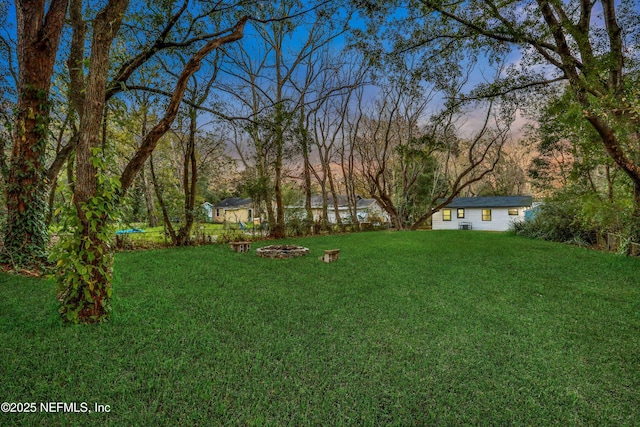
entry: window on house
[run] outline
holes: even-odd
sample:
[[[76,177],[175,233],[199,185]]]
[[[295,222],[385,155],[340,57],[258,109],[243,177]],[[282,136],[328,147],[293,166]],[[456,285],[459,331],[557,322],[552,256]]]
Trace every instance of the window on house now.
[[[442,216],[443,221],[451,221],[451,209],[443,209]]]
[[[461,219],[465,218],[465,210],[463,208],[459,208],[458,210],[457,208],[457,218]]]
[[[251,219],[253,218],[252,211],[252,209],[248,209],[248,218]]]
[[[517,216],[518,214],[518,209],[516,208],[509,208],[508,211],[508,215],[513,216]]]
[[[216,209],[216,217],[219,217],[220,215],[220,209]]]
[[[490,221],[492,220],[491,215],[491,209],[482,209],[482,221]]]

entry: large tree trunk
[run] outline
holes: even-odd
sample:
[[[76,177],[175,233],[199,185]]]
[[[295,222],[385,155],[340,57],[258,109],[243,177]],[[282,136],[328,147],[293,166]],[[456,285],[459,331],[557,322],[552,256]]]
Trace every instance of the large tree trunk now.
[[[398,231],[404,229],[404,225],[393,202],[390,197],[386,192],[381,191],[379,194],[373,194],[374,198],[387,213],[389,216],[391,222]]]
[[[620,141],[614,130],[605,120],[593,113],[586,112],[586,118],[599,134],[605,149],[609,155],[618,166],[630,179],[633,185],[634,190],[633,195],[634,208],[630,224],[629,237],[636,242],[640,241],[640,159],[634,159],[629,156],[620,145]],[[578,100],[582,102],[585,107],[589,106],[588,101],[582,97],[578,96]],[[640,135],[637,134],[629,138],[635,138],[636,141],[640,141]]]
[[[210,40],[194,54],[184,67],[177,81],[173,94],[162,119],[145,135],[139,148],[124,169],[120,179],[121,189],[117,190],[104,172],[105,165],[100,152],[100,127],[104,113],[111,44],[119,28],[128,0],[109,0],[108,4],[97,15],[94,21],[91,60],[84,96],[78,145],[76,152],[76,182],[74,190],[74,203],[79,223],[78,234],[70,244],[76,252],[77,260],[61,259],[62,266],[72,268],[70,272],[62,271],[61,312],[66,319],[81,323],[93,323],[108,319],[110,308],[113,254],[109,244],[110,236],[109,224],[119,199],[132,184],[154,149],[159,139],[168,131],[176,116],[189,80],[199,68],[204,58],[223,44],[239,40],[243,35],[244,26],[249,18],[244,16],[225,36]]]
[[[67,319],[84,323],[99,322],[108,318],[110,310],[112,263],[113,258],[108,238],[105,234],[110,217],[109,209],[114,202],[112,193],[99,182],[98,177],[104,173],[96,162],[102,142],[102,124],[105,108],[105,97],[110,59],[111,44],[118,31],[129,0],[110,0],[106,6],[98,13],[94,21],[90,68],[88,73],[80,117],[80,124],[78,144],[76,151],[76,178],[74,190],[74,204],[80,225],[80,239],[83,243],[85,249],[76,255],[80,258],[77,272],[82,281],[76,290],[70,282],[61,292],[62,305],[61,312]],[[75,31],[85,31],[84,27],[77,27]]]
[[[16,265],[37,266],[46,260],[46,246],[48,235],[45,220],[46,204],[45,153],[50,111],[49,101],[50,85],[61,33],[66,13],[66,0],[52,0],[45,14],[45,0],[37,1],[18,0],[16,4],[16,13],[18,33],[18,64],[19,68],[18,99],[12,139],[13,143],[8,174],[6,183],[7,223],[4,236],[4,259]]]

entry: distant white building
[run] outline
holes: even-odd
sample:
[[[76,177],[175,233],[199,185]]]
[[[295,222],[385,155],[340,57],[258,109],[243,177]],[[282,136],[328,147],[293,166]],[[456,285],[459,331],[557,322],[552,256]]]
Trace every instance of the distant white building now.
[[[366,222],[371,222],[375,219],[385,222],[389,222],[389,216],[381,207],[375,199],[368,199],[359,197],[356,203],[356,209],[357,219],[359,223]],[[347,196],[338,194],[337,198],[338,204],[338,208],[337,212],[342,222],[356,222],[351,220],[351,210],[350,210]],[[317,222],[321,220],[323,213],[323,200],[322,196],[313,196],[311,199],[311,208],[313,215],[313,220]],[[328,222],[333,224],[337,223],[337,216],[333,198],[330,194],[327,199],[327,212]],[[304,210],[304,203],[299,206],[288,206],[288,210]]]
[[[525,212],[532,207],[532,196],[497,196],[495,197],[465,197],[455,198],[447,205],[432,216],[432,230],[455,230],[460,229],[494,231],[507,231],[515,221],[525,221]]]

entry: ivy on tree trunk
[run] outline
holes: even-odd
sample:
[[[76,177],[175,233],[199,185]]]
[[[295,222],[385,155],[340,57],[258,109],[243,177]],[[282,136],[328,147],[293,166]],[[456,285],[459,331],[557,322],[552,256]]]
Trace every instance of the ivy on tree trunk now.
[[[91,49],[91,61],[81,106],[79,138],[76,150],[76,180],[74,184],[74,210],[69,217],[72,233],[58,245],[73,256],[65,257],[57,250],[60,310],[64,320],[79,323],[93,323],[107,320],[110,314],[112,286],[113,249],[111,245],[113,219],[115,215],[120,198],[132,184],[162,136],[168,131],[176,116],[189,80],[198,70],[205,57],[223,44],[241,40],[248,17],[243,18],[233,27],[218,34],[225,34],[209,41],[197,51],[185,65],[179,77],[164,116],[144,137],[140,146],[125,168],[120,178],[109,178],[106,174],[108,161],[105,157],[100,137],[107,92],[107,79],[110,67],[110,53],[111,45],[118,31],[129,0],[110,0],[93,21],[93,39]],[[83,26],[77,25],[73,30],[84,31]]]
[[[11,263],[16,267],[38,267],[46,260],[47,228],[45,222],[47,185],[45,163],[45,151],[48,132],[50,107],[49,95],[53,70],[66,11],[67,2],[63,0],[52,0],[47,10],[45,0],[35,1],[18,0],[16,4],[16,13],[18,33],[18,47],[17,51],[19,72],[18,91],[18,99],[12,137],[13,141],[9,168],[6,178],[7,225],[4,231],[4,244],[3,261]]]

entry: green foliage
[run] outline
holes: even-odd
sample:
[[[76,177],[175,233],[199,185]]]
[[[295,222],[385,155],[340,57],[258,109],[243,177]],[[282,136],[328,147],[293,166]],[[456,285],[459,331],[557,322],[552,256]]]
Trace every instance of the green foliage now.
[[[250,240],[249,236],[246,236],[244,232],[235,226],[226,225],[222,231],[222,232],[218,234],[216,242],[221,243],[225,243],[243,241]]]
[[[613,200],[600,197],[588,191],[580,191],[573,187],[568,187],[561,191],[557,191],[553,197],[549,197],[538,209],[534,218],[530,221],[514,224],[514,230],[518,235],[546,240],[571,243],[581,245],[593,245],[597,243],[597,238],[607,233],[619,234],[633,240],[632,227],[634,205],[630,198],[620,198]]]
[[[608,183],[603,179],[598,179],[599,175],[604,175],[603,169],[614,164],[605,151],[596,132],[583,117],[583,110],[568,90],[547,100],[545,105],[540,109],[537,119],[539,124],[532,136],[538,141],[536,145],[539,154],[532,162],[529,172],[533,184],[541,190],[552,191],[558,184],[577,183],[583,185],[590,184],[595,191],[607,192],[604,188]]]
[[[546,200],[544,204],[538,207],[535,217],[531,220],[524,222],[515,223],[513,227],[517,235],[545,240],[560,242],[573,243],[581,245],[594,244],[597,238],[596,231],[585,225],[582,215],[582,205],[581,200],[568,196],[562,198],[558,197]]]
[[[603,199],[591,193],[589,193],[580,198],[581,209],[579,215],[585,227],[599,233],[624,233],[630,223],[633,210],[632,202],[631,198],[624,198],[620,197],[614,200]]]
[[[47,258],[47,244],[49,237],[45,219],[47,211],[46,196],[46,181],[44,168],[46,153],[46,143],[50,133],[48,129],[49,120],[48,113],[49,103],[44,101],[39,110],[35,112],[36,125],[34,133],[39,137],[33,146],[28,148],[29,156],[23,155],[13,156],[9,167],[5,190],[8,215],[4,229],[4,247],[0,255],[0,261],[9,263],[15,268],[40,268]],[[25,132],[25,122],[17,124],[21,132]],[[36,96],[40,98],[47,95],[38,90]],[[22,134],[20,138],[26,137]]]
[[[314,222],[312,218],[307,218],[306,212],[302,209],[298,209],[291,211],[287,212],[286,223],[286,234],[289,236],[295,236],[297,237],[310,235],[313,228]]]
[[[404,221],[410,223],[414,221],[424,213],[430,206],[434,195],[446,191],[447,183],[444,175],[438,172],[439,164],[437,159],[432,154],[426,155],[422,152],[419,158],[405,159],[405,163],[411,161],[416,162],[418,169],[421,170],[417,176],[414,184],[408,188],[408,191],[402,195],[402,199],[399,204],[400,211],[404,213]]]
[[[113,257],[112,242],[115,231],[115,223],[117,212],[117,197],[120,187],[119,179],[104,175],[107,161],[100,156],[100,148],[93,151],[92,163],[98,171],[98,192],[85,203],[79,204],[80,212],[72,206],[63,207],[59,212],[62,220],[61,238],[51,252],[50,260],[56,263],[53,276],[58,286],[59,311],[65,322],[79,323],[83,322],[92,323],[108,320],[111,310]]]
[[[29,191],[18,192],[18,200],[13,200],[8,203],[20,203],[24,208],[21,212],[13,206],[10,211],[4,226],[4,248],[0,256],[2,261],[9,263],[15,268],[32,268],[41,266],[47,258],[47,244],[49,236],[45,220],[47,209],[45,198],[45,188],[41,185],[32,185]]]
[[[138,223],[147,221],[147,213],[145,201],[144,187],[140,183],[141,180],[137,180],[135,185],[130,188],[125,197],[121,198],[121,212],[122,222],[126,224],[133,223]]]
[[[584,120],[583,110],[566,90],[547,101],[541,109],[538,119],[540,125],[535,132],[539,156],[533,159],[529,172],[533,185],[551,195],[550,203],[542,211],[543,215],[524,227],[526,233],[553,240],[583,240],[583,234],[620,233],[626,235],[635,235],[633,221],[633,189],[629,177],[617,168],[603,147],[595,130]],[[624,134],[624,127],[616,127],[620,134]]]

